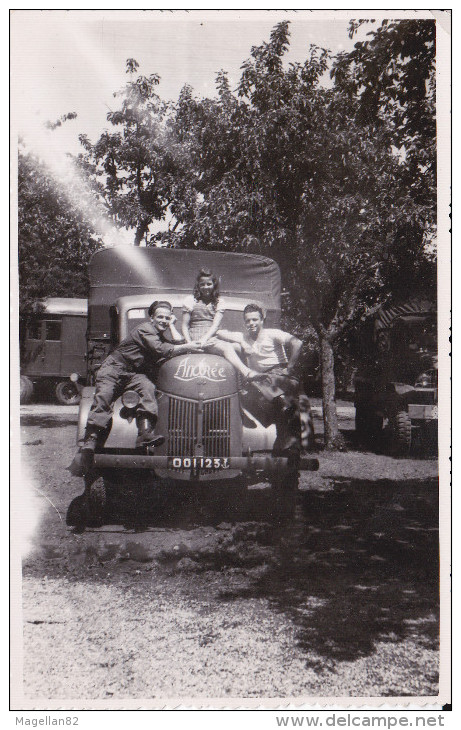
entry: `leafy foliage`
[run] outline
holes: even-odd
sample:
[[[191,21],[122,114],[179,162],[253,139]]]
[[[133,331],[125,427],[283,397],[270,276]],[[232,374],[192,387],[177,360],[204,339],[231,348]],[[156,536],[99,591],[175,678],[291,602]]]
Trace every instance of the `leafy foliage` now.
[[[288,23],[282,23],[273,30],[270,43],[252,49],[252,58],[244,63],[238,99],[229,90],[225,74],[218,75],[218,100],[195,100],[190,89],[183,90],[177,109],[176,126],[181,140],[189,146],[189,164],[195,173],[194,195],[190,195],[182,217],[183,228],[178,240],[182,245],[257,251],[275,256],[290,277],[290,290],[302,295],[297,298],[315,328],[331,325],[332,333],[342,326],[356,308],[358,291],[370,290],[367,297],[374,302],[378,290],[385,290],[394,269],[403,271],[407,284],[410,266],[415,283],[421,272],[421,239],[432,213],[427,204],[419,203],[408,180],[408,167],[392,150],[394,129],[383,120],[378,128],[358,122],[361,101],[346,94],[342,88],[324,89],[318,83],[327,66],[328,52],[312,47],[307,62],[283,67],[280,56],[288,46]]]
[[[126,72],[131,77],[122,90],[113,95],[121,100],[120,108],[107,114],[107,118],[116,131],[105,131],[94,145],[84,134],[79,137],[85,151],[79,157],[79,162],[92,184],[97,198],[103,205],[107,214],[116,225],[135,229],[134,244],[139,245],[148,232],[150,224],[155,220],[162,220],[173,202],[171,195],[174,174],[177,169],[174,156],[174,149],[170,148],[165,122],[167,106],[155,92],[161,78],[156,74],[133,77],[140,65],[133,59],[127,59]]]
[[[63,115],[54,122],[48,121],[45,125],[46,128],[53,131],[57,128],[62,126],[62,124],[69,120],[75,119],[77,116],[76,112],[71,112]]]
[[[436,135],[435,20],[411,20],[391,21],[385,20],[368,34],[369,39],[355,44],[353,52],[338,54],[331,72],[337,86],[358,103],[357,112],[358,121],[378,129],[385,123],[389,130],[391,144],[399,150],[404,159],[403,172],[403,182],[416,206],[419,206],[419,217],[425,217],[426,234],[428,238],[435,237],[436,180]],[[365,21],[351,22],[349,31],[351,38]]]
[[[360,102],[358,113],[363,122],[378,125],[385,119],[392,121],[394,141],[397,147],[408,144],[412,140],[420,146],[424,140],[433,143],[435,128],[435,20],[404,20],[394,21],[384,20],[381,25],[370,32],[368,40],[357,42],[352,52],[339,54],[334,63],[331,74],[339,86],[352,97],[358,97]],[[349,33],[351,38],[366,21],[355,21],[350,24]]]
[[[339,335],[354,321],[376,309],[391,294],[407,297],[409,286],[430,286],[435,276],[424,250],[427,233],[434,223],[434,198],[423,190],[426,171],[415,151],[418,146],[410,126],[404,136],[396,137],[397,111],[383,106],[378,119],[364,114],[361,86],[353,87],[344,59],[334,87],[328,90],[319,84],[329,62],[328,51],[311,46],[307,61],[285,66],[282,58],[289,46],[289,25],[285,22],[274,27],[269,42],[252,48],[251,57],[243,65],[237,96],[231,92],[224,71],[217,76],[218,99],[195,99],[190,89],[183,90],[176,109],[175,129],[179,139],[187,149],[189,186],[181,214],[181,228],[173,237],[167,234],[164,241],[174,245],[208,247],[267,254],[279,262],[289,291],[292,326],[302,336],[314,332],[318,339],[322,362],[327,437],[332,445],[339,440],[334,405],[333,350]],[[397,155],[397,143],[405,141],[407,146]]]
[[[37,304],[42,298],[51,296],[84,297],[88,296],[87,265],[90,255],[102,245],[90,226],[83,218],[81,213],[58,185],[45,166],[33,155],[20,150],[18,160],[18,220],[20,315],[24,317],[36,309]]]

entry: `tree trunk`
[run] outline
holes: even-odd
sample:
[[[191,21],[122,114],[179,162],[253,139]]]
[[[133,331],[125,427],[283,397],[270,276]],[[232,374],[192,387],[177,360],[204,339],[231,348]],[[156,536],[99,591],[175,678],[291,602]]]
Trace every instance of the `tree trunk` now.
[[[138,226],[136,230],[134,241],[134,245],[136,246],[140,246],[144,236],[146,233],[148,229],[148,223],[142,222],[138,225]]]
[[[324,332],[319,335],[320,341],[320,351],[322,382],[324,433],[325,447],[328,449],[344,449],[344,440],[339,431],[335,395],[334,354],[331,340]]]

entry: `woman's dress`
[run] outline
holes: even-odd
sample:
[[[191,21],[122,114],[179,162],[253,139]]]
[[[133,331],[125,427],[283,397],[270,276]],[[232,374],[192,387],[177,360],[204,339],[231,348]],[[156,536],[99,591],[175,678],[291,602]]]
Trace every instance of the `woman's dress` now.
[[[184,301],[184,311],[190,313],[189,332],[192,340],[199,340],[207,333],[211,326],[217,312],[224,312],[225,306],[221,299],[218,301],[217,305],[211,302],[207,304],[201,300],[196,300],[192,295]]]

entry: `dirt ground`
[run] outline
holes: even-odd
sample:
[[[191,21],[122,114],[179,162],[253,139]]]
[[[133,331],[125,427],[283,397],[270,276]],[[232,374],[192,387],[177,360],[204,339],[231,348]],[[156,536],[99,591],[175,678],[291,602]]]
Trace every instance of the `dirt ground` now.
[[[317,696],[391,696],[436,695],[438,690],[438,489],[436,458],[417,453],[403,460],[359,451],[355,443],[350,403],[339,411],[349,450],[343,454],[322,452],[321,421],[315,408],[320,470],[302,476],[294,514],[281,516],[268,486],[263,483],[241,495],[223,488],[191,493],[186,490],[158,496],[148,485],[117,496],[107,525],[79,532],[65,524],[68,506],[82,491],[82,481],[65,470],[74,455],[77,409],[33,406],[22,409],[22,454],[29,473],[29,511],[40,516],[23,563],[24,696],[33,699],[145,699],[177,697],[274,698]]]

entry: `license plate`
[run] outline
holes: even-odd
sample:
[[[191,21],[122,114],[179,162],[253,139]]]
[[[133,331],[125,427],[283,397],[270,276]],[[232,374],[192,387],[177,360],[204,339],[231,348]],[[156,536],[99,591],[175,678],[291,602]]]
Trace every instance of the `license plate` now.
[[[177,469],[198,469],[215,470],[230,469],[229,458],[225,457],[170,457],[168,460],[168,468]]]

